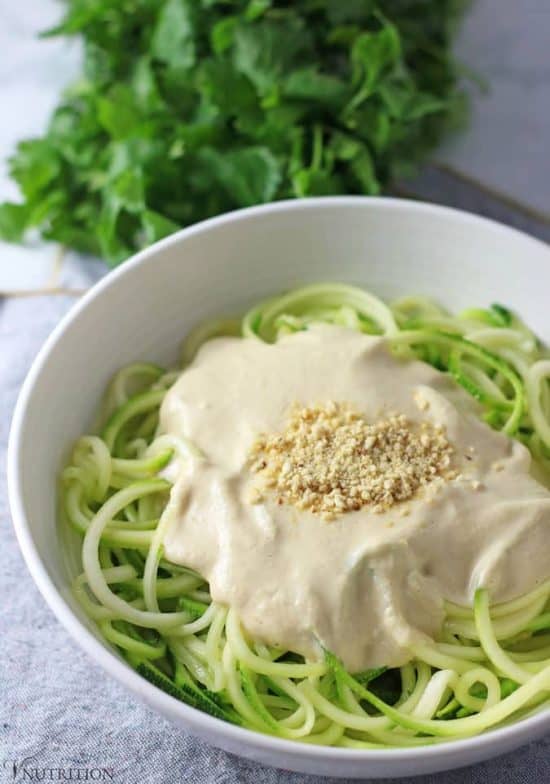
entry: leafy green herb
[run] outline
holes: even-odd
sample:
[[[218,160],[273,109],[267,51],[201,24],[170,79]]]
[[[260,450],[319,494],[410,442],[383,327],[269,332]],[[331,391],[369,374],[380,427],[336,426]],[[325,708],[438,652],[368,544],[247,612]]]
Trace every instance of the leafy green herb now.
[[[24,202],[0,204],[0,237],[20,242],[30,230],[77,249],[102,256],[113,266],[138,249],[187,224],[230,209],[281,198],[340,193],[376,194],[395,177],[406,175],[463,116],[464,97],[458,86],[460,73],[451,56],[452,32],[468,0],[182,0],[66,0],[66,17],[49,35],[81,36],[84,43],[83,75],[65,94],[43,138],[21,141],[10,163],[11,175],[20,187]]]

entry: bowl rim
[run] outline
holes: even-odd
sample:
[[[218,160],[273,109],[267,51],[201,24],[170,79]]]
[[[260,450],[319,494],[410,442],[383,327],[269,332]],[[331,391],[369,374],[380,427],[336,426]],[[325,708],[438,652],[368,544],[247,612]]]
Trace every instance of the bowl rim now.
[[[292,200],[285,200],[232,211],[186,227],[142,250],[94,284],[70,309],[52,331],[33,361],[20,390],[12,418],[7,451],[7,479],[10,510],[18,543],[31,576],[55,616],[84,651],[109,674],[150,706],[173,719],[181,719],[183,724],[195,732],[213,737],[219,735],[257,750],[281,754],[281,759],[311,759],[347,762],[389,761],[414,762],[420,759],[442,760],[456,752],[465,752],[465,765],[469,762],[476,750],[487,749],[497,742],[501,749],[506,740],[521,738],[520,744],[543,734],[542,727],[550,728],[550,710],[543,711],[479,735],[424,746],[381,749],[353,749],[302,743],[269,735],[225,722],[179,701],[155,687],[120,659],[115,652],[104,646],[76,615],[55,586],[46,569],[34,541],[26,514],[21,485],[22,437],[27,413],[36,383],[48,361],[50,353],[81,313],[104,292],[142,264],[146,264],[160,252],[193,237],[230,223],[237,223],[270,213],[353,207],[376,208],[445,217],[466,225],[481,226],[488,231],[507,234],[550,254],[550,246],[544,242],[512,227],[466,211],[425,202],[388,197],[330,196]]]

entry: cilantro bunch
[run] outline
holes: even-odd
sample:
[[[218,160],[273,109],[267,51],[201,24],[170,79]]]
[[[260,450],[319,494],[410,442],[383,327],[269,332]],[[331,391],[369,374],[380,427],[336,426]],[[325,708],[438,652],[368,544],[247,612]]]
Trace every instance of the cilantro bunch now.
[[[187,224],[227,210],[281,198],[346,193],[375,194],[394,178],[406,174],[460,120],[464,102],[449,44],[466,0],[161,0],[68,0],[65,19],[47,35],[81,36],[84,44],[83,76],[67,90],[43,137],[20,142],[10,164],[11,175],[19,185],[25,201],[0,205],[0,236],[20,242],[30,229],[70,247],[101,256],[114,266],[139,248]]]

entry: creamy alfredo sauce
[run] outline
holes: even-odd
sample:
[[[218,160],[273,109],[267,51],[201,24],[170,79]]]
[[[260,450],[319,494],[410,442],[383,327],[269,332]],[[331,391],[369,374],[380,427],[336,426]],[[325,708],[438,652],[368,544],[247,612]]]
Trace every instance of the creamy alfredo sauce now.
[[[253,638],[313,657],[320,656],[319,641],[339,656],[351,671],[379,665],[397,666],[410,659],[409,645],[438,633],[443,617],[443,599],[471,605],[476,587],[487,586],[494,603],[526,593],[549,577],[550,493],[530,475],[530,454],[521,444],[488,428],[477,416],[477,404],[447,376],[422,363],[392,357],[384,340],[339,327],[320,325],[269,345],[255,339],[221,338],[207,342],[164,399],[161,411],[162,431],[191,439],[206,456],[179,467],[167,512],[169,522],[163,545],[167,559],[194,569],[209,581],[212,599],[236,608],[246,631]],[[328,522],[310,512],[283,505],[268,496],[260,504],[250,504],[251,475],[247,463],[249,451],[259,433],[281,431],[293,403],[308,405],[331,400],[348,403],[373,423],[396,412],[419,424],[443,425],[454,449],[453,466],[459,474],[455,479],[432,483],[410,500],[379,514],[366,506]]]

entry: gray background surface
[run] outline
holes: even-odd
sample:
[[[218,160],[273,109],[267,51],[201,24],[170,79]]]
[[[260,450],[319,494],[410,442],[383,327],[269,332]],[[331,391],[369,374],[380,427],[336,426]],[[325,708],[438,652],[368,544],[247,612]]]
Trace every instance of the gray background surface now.
[[[104,273],[104,267],[69,254],[62,265],[53,265],[55,249],[41,246],[23,249],[2,245],[0,249],[0,290],[49,288],[52,295],[0,298],[0,782],[14,781],[14,766],[31,756],[30,768],[74,769],[111,768],[114,782],[191,782],[195,784],[276,784],[312,784],[320,779],[264,768],[211,748],[171,725],[144,707],[98,669],[67,635],[46,606],[26,570],[16,544],[9,516],[5,483],[5,459],[9,424],[17,393],[32,360],[44,339],[82,291]],[[403,184],[399,192],[466,208],[512,223],[549,241],[550,184],[550,0],[477,0],[458,45],[469,64],[489,77],[493,88],[489,98],[476,97],[471,130],[442,149],[436,165],[427,167],[414,183]],[[55,0],[27,0],[23,3],[0,0],[0,103],[5,109],[0,127],[0,158],[4,157],[17,137],[39,131],[60,87],[77,63],[78,53],[53,41],[35,44],[33,33],[50,25],[56,14]],[[550,781],[550,742],[549,738],[502,758],[471,768],[413,779],[420,784],[543,784]],[[13,196],[0,166],[0,199]],[[490,193],[494,189],[520,203],[519,207]],[[446,164],[462,173],[448,172]],[[15,780],[24,780],[20,770]],[[412,778],[393,781],[402,784]]]

